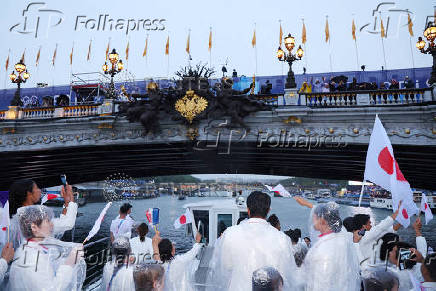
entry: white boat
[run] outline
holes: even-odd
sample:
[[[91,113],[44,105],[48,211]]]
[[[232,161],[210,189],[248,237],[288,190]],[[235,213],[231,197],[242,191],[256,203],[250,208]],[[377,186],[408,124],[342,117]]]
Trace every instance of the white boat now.
[[[371,197],[370,203],[370,207],[384,209],[392,210],[393,208],[392,198],[390,197]],[[427,201],[432,212],[436,212],[436,197],[434,194],[428,193],[427,195],[426,193]],[[419,209],[420,205],[422,196],[422,191],[414,191],[413,194],[413,199]]]

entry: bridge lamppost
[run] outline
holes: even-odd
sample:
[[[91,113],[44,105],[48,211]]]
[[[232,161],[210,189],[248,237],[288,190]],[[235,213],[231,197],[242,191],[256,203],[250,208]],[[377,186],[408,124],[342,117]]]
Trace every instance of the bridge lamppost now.
[[[427,39],[428,43],[427,49],[426,47],[425,49],[426,43],[421,36],[420,38],[419,36],[416,46],[421,52],[422,53],[427,54],[431,54],[433,58],[433,64],[432,69],[431,76],[429,80],[430,85],[435,84],[436,82],[436,45],[434,41],[436,38],[436,23],[430,21],[427,25],[425,30],[423,34],[426,39]]]
[[[124,66],[123,62],[119,59],[119,55],[114,48],[111,53],[110,53],[108,57],[110,63],[111,64],[108,65],[106,61],[102,68],[105,74],[110,74],[111,78],[111,80],[108,92],[108,99],[116,99],[116,95],[115,90],[114,81],[113,79],[115,75],[123,70]],[[112,67],[110,68],[109,69],[109,65]]]
[[[279,61],[287,62],[289,65],[289,69],[286,81],[285,88],[286,89],[296,88],[297,86],[295,80],[294,72],[292,70],[292,63],[297,60],[301,60],[303,56],[304,52],[300,45],[297,50],[295,55],[291,52],[295,46],[295,38],[290,35],[292,34],[288,34],[288,36],[284,38],[284,42],[285,46],[288,51],[288,54],[279,47],[277,53],[277,57]]]
[[[22,59],[17,63],[16,63],[14,67],[18,74],[18,76],[16,75],[14,70],[9,76],[11,82],[17,84],[17,89],[13,98],[10,104],[12,106],[21,106],[22,104],[20,96],[21,83],[25,83],[30,76],[30,75],[27,70],[26,66],[23,59]]]

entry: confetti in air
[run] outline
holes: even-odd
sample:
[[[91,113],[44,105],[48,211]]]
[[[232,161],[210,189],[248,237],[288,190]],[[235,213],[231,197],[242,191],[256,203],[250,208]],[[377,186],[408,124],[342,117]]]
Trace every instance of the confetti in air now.
[[[138,188],[134,179],[129,176],[123,173],[116,173],[107,177],[104,183],[103,190],[103,194],[107,202],[114,201],[124,200],[128,200],[135,197],[138,193]]]

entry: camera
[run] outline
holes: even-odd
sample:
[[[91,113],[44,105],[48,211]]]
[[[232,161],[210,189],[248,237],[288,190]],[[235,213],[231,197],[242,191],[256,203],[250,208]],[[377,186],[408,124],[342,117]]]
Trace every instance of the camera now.
[[[398,257],[398,265],[400,270],[409,269],[413,268],[413,267],[416,263],[416,261],[410,260],[416,257],[416,255],[412,253],[413,252],[409,249],[402,248],[399,250]]]

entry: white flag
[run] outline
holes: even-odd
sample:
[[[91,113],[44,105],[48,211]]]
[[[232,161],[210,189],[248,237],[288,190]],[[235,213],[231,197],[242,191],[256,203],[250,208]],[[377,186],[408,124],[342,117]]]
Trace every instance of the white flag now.
[[[265,184],[264,186],[270,191],[273,191],[273,187],[270,186]]]
[[[187,209],[186,209],[185,213],[180,216],[180,217],[176,219],[174,223],[174,227],[177,229],[186,224],[194,222],[194,218],[192,213]]]
[[[285,197],[291,197],[291,194],[280,184],[279,184],[273,188],[272,191],[278,193],[280,196]]]
[[[374,125],[370,140],[366,158],[364,180],[370,181],[378,185],[391,192],[393,210],[396,211],[400,201],[403,201],[397,220],[400,223],[406,228],[410,223],[410,216],[418,213],[418,209],[413,201],[413,193],[408,182],[403,175],[396,160],[395,160],[392,146],[387,134],[378,116],[376,116]]]
[[[424,212],[425,214],[426,226],[430,220],[433,219],[433,215],[431,211],[430,207],[428,203],[426,195],[423,193],[422,192],[421,204],[420,211]]]
[[[112,204],[112,202],[109,202],[101,212],[99,216],[95,222],[94,225],[90,231],[88,235],[84,241],[85,242],[91,239],[99,230],[102,222],[107,211]]]

